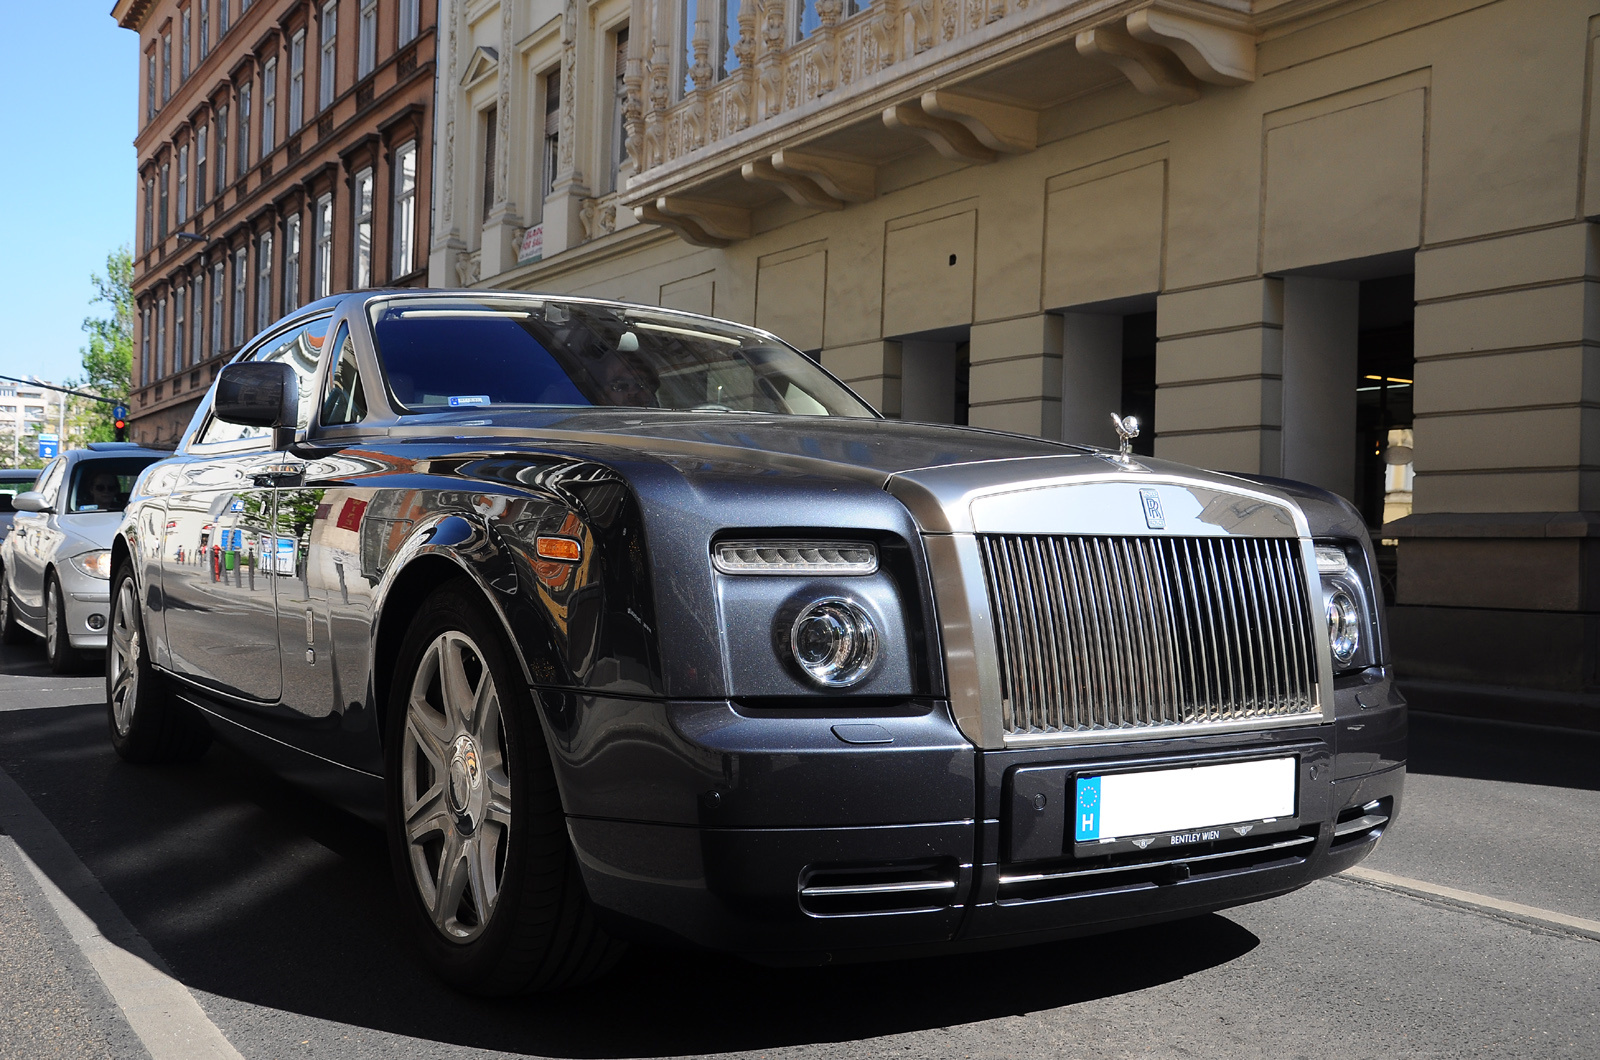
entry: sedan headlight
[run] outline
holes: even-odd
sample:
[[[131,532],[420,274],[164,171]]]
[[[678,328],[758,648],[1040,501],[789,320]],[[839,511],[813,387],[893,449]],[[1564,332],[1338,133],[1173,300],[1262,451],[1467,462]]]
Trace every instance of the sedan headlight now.
[[[1372,664],[1371,611],[1367,603],[1370,596],[1357,569],[1345,548],[1337,544],[1318,544],[1315,549],[1325,611],[1330,650],[1336,672],[1357,669]]]
[[[107,550],[95,550],[72,557],[71,561],[78,570],[91,577],[104,580],[109,580],[112,574],[111,565],[111,552]]]
[[[794,662],[811,681],[826,688],[845,688],[858,683],[869,674],[878,656],[878,634],[872,619],[860,605],[848,600],[834,598],[821,600],[802,608],[790,629],[789,644]]]

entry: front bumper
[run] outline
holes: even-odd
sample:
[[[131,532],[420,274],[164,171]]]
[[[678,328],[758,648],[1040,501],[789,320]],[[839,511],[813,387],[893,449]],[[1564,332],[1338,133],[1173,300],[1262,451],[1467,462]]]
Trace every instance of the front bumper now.
[[[1194,915],[1282,894],[1362,861],[1398,813],[1403,792],[1404,705],[1385,676],[1340,688],[1338,722],[1265,732],[982,753],[962,740],[943,702],[907,703],[870,717],[746,710],[726,702],[627,704],[599,700],[573,701],[563,713],[580,728],[555,744],[571,834],[590,896],[615,933],[658,943],[685,943],[782,963],[861,959],[1019,945]],[[1299,758],[1299,815],[1291,830],[1092,858],[1077,858],[1058,818],[1041,843],[1031,780],[1119,764],[1153,768],[1289,754]],[[581,717],[613,717],[618,709],[630,714],[629,739],[613,744],[586,741]]]
[[[84,574],[68,561],[55,568],[61,583],[69,642],[74,649],[86,651],[106,650],[108,642],[110,583]],[[90,619],[96,615],[101,624],[97,630],[90,624]]]

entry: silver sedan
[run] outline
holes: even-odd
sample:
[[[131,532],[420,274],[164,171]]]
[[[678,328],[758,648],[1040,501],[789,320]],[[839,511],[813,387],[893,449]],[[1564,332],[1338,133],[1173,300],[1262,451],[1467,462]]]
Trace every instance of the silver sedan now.
[[[103,652],[106,646],[111,544],[135,479],[148,465],[168,454],[125,443],[93,443],[86,449],[69,451],[53,460],[40,472],[35,489],[15,495],[13,529],[0,546],[0,641],[18,643],[34,635],[44,638],[51,667],[56,673],[72,670],[85,653]]]

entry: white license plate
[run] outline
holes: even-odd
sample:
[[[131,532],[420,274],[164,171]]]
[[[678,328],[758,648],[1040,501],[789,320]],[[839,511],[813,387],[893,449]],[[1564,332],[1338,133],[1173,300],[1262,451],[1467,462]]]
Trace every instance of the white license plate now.
[[[1293,756],[1195,767],[1076,777],[1075,839],[1079,843],[1107,842],[1128,837],[1201,831],[1230,825],[1295,818],[1296,811],[1297,759]]]

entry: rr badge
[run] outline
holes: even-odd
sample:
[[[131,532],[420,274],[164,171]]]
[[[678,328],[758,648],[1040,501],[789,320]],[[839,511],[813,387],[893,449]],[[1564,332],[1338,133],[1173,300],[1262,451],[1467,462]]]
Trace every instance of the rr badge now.
[[[1154,489],[1142,488],[1139,492],[1145,519],[1148,528],[1154,530],[1165,529],[1165,523],[1164,513],[1159,493]]]

